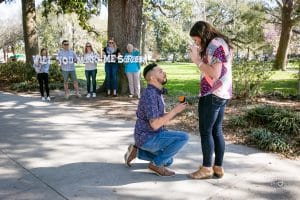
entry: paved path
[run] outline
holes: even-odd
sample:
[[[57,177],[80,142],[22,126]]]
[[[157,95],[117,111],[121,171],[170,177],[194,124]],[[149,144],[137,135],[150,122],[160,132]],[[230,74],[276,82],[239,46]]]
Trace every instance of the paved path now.
[[[138,160],[131,169],[123,165],[123,155],[128,145],[132,142],[133,122],[127,121],[107,119],[103,111],[80,106],[71,106],[65,103],[50,103],[40,102],[37,97],[27,96],[18,96],[7,93],[0,92],[0,199],[7,200],[13,199],[46,200],[74,199],[91,200],[97,199],[104,200],[112,200],[116,199],[125,200],[141,199],[146,200],[159,200],[170,199],[174,200],[225,199],[300,199],[300,161],[294,161],[280,158],[275,155],[261,152],[257,150],[240,145],[226,144],[225,167],[226,173],[223,179],[197,180],[188,180],[186,174],[195,170],[202,159],[199,136],[191,136],[188,144],[180,154],[176,157],[173,169],[177,172],[177,176],[167,178],[159,177],[151,173],[146,168],[148,163]]]

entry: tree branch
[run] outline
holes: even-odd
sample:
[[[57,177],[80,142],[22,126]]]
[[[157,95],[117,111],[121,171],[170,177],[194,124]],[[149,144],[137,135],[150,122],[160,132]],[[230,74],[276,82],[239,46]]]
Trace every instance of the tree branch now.
[[[299,34],[300,36],[300,30],[293,29],[292,32],[296,34]]]
[[[300,16],[295,17],[297,18],[292,19],[292,24],[295,25],[300,22]]]
[[[279,0],[275,0],[279,7],[282,9],[283,5]]]
[[[155,8],[158,8],[161,13],[165,16],[167,16],[165,12],[164,12],[162,8],[158,3],[154,3],[153,1],[150,1],[151,5]]]
[[[167,15],[167,14],[163,9],[163,8],[160,4],[156,3],[155,3],[152,1],[150,1],[150,3],[153,7],[154,8],[158,8],[161,13],[166,17],[169,18],[173,18],[179,15],[180,13],[180,11],[177,13],[173,15]],[[169,6],[167,9],[170,10],[172,10],[175,9]]]

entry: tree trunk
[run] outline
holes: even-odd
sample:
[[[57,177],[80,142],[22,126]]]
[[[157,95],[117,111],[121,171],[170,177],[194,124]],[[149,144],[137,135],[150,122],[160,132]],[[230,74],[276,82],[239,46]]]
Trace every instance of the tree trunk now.
[[[298,97],[300,100],[300,66],[299,64],[298,78]]]
[[[7,56],[6,47],[3,47],[3,51],[4,61],[6,64],[7,60]]]
[[[119,49],[121,50],[122,54],[125,52],[127,43],[131,43],[134,47],[139,48],[140,46],[141,31],[142,19],[142,14],[143,0],[109,0],[108,3],[108,37],[113,37]],[[119,93],[124,94],[128,92],[128,82],[126,76],[124,72],[124,67],[121,63],[119,73],[119,84],[120,86]]]
[[[145,16],[143,16],[142,27],[141,38],[142,36],[141,41],[141,55],[144,56],[145,56],[146,52],[145,53],[146,41],[146,31],[147,21],[147,17]]]
[[[32,66],[33,62],[33,56],[38,54],[38,35],[36,25],[36,17],[35,4],[35,0],[22,0],[22,11],[23,29],[23,33],[25,46],[26,62],[31,64]]]
[[[274,68],[280,70],[278,69],[285,70],[285,68],[286,70],[288,49],[292,32],[293,25],[292,20],[293,4],[293,0],[288,0],[283,4],[282,11],[282,23],[280,39],[279,44],[276,55],[274,66]]]

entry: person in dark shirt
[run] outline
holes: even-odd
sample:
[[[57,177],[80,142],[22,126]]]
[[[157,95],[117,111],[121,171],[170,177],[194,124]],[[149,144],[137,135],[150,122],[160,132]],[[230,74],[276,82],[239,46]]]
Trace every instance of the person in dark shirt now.
[[[104,60],[105,64],[105,79],[107,94],[107,96],[111,95],[111,92],[113,92],[113,96],[115,97],[117,96],[118,82],[118,71],[119,67],[118,62],[118,56],[122,55],[121,54],[120,50],[118,49],[115,41],[114,41],[112,37],[108,42],[106,47],[103,50],[105,56]]]
[[[126,165],[131,166],[131,162],[137,157],[142,160],[150,161],[148,168],[160,176],[174,176],[176,173],[166,168],[173,163],[173,158],[178,152],[187,142],[189,137],[187,133],[179,131],[171,131],[164,128],[164,126],[178,114],[186,108],[187,104],[185,103],[179,103],[169,112],[165,114],[165,105],[163,95],[164,90],[163,86],[167,81],[166,73],[156,64],[154,63],[146,66],[143,72],[143,75],[147,82],[147,87],[143,92],[141,96],[136,114],[137,114],[137,119],[134,132],[135,145],[129,145],[128,150],[124,157]]]

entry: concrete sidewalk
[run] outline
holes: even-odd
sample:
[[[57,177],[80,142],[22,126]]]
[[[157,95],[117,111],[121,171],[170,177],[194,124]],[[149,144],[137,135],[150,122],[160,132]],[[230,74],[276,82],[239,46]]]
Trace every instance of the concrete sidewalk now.
[[[105,111],[78,106],[72,106],[62,103],[50,103],[40,102],[39,98],[30,96],[18,96],[7,93],[0,92],[0,199],[27,199],[31,200],[40,199],[45,200],[70,199],[95,200],[134,199],[157,200],[170,199],[174,200],[225,199],[300,199],[300,162],[281,158],[277,156],[240,145],[226,144],[226,150],[224,167],[226,173],[223,179],[191,180],[187,178],[186,174],[195,170],[202,161],[199,136],[191,136],[188,144],[176,158],[172,169],[177,172],[177,176],[166,178],[157,176],[147,171],[147,163],[138,159],[130,169],[124,165],[123,156],[128,146],[133,140],[132,136],[134,123],[129,121],[115,120],[105,118]]]

